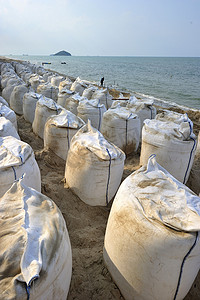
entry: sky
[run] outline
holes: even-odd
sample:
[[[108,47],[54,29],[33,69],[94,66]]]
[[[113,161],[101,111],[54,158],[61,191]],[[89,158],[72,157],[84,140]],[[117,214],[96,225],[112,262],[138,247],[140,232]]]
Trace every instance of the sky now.
[[[0,0],[0,55],[20,55],[24,54],[33,55],[49,55],[57,52],[61,50],[65,50],[76,56],[177,56],[200,57],[200,0],[82,0]]]

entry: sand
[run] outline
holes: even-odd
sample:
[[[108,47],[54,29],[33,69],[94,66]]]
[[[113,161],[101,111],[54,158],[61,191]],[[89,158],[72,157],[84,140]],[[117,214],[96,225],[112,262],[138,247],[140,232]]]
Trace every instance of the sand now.
[[[72,248],[73,266],[72,276],[70,288],[67,300],[78,299],[96,299],[94,300],[124,299],[119,290],[113,281],[107,269],[104,264],[102,256],[105,231],[110,209],[112,202],[109,205],[109,207],[90,207],[83,202],[68,189],[64,189],[64,179],[65,161],[60,158],[50,151],[43,149],[43,140],[38,137],[33,133],[31,125],[24,120],[23,116],[17,116],[19,133],[22,140],[30,144],[34,151],[37,162],[41,171],[42,189],[42,193],[46,195],[54,201],[60,209],[65,219],[69,234]],[[200,154],[195,159],[189,180],[187,185],[199,194],[200,190]],[[135,170],[139,168],[139,153],[130,155],[126,158],[123,176],[123,180]],[[200,299],[200,272],[185,300],[195,300]]]

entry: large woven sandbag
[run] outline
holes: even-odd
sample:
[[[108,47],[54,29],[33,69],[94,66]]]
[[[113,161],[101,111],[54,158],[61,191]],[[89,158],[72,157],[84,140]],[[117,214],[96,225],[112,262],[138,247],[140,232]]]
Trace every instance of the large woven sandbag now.
[[[93,95],[98,89],[96,86],[90,86],[84,90],[82,94],[82,96],[88,98],[86,99],[91,99]]]
[[[51,78],[51,84],[56,87],[59,87],[60,82],[64,81],[66,79],[62,76],[58,75]]]
[[[74,92],[66,89],[61,90],[58,94],[58,98],[57,103],[62,106],[65,107],[66,101],[66,99],[72,96],[73,94],[74,96]]]
[[[43,139],[44,137],[44,130],[45,124],[48,118],[49,117],[53,115],[58,115],[66,110],[55,102],[54,100],[44,97],[42,97],[37,101],[36,105],[34,121],[33,120],[32,126],[33,132]]]
[[[11,136],[15,137],[15,138],[20,140],[20,138],[15,127],[11,121],[4,117],[0,117],[0,137]]]
[[[112,277],[126,300],[182,300],[188,292],[199,270],[200,262],[200,244],[199,240],[200,220],[200,198],[198,197],[184,185],[171,176],[167,171],[157,164],[155,158],[151,157],[147,165],[132,174],[123,181],[117,193],[112,206],[107,225],[104,244],[104,250],[103,254],[105,263],[110,271]]]
[[[3,75],[2,73],[1,84],[1,88],[2,90],[6,87],[8,80],[12,79],[10,78],[16,79],[17,77],[18,76],[14,73],[6,73]]]
[[[77,110],[78,107],[80,102],[84,100],[85,100],[87,99],[79,95],[79,93],[75,93],[77,94],[71,96],[67,98],[66,99],[64,108],[72,112],[73,114],[77,115],[78,111]]]
[[[85,88],[86,89],[88,86],[84,80],[82,80],[78,77],[72,84],[70,89],[76,93],[79,93],[80,97],[81,96]]]
[[[79,104],[77,108],[77,109],[78,114],[76,115],[86,122],[87,122],[89,118],[91,122],[91,125],[100,131],[103,117],[103,115],[106,111],[105,105],[104,104],[100,104],[99,100],[91,100],[85,99],[87,100],[82,100]]]
[[[32,88],[33,88],[34,92],[38,91],[37,90],[37,87],[41,84],[43,84],[45,82],[42,76],[41,76],[37,74],[32,74],[29,78],[28,82],[30,83]]]
[[[23,98],[24,94],[28,92],[29,90],[27,86],[25,85],[17,85],[19,86],[15,86],[11,94],[10,99],[10,107],[14,110],[16,114],[21,115],[23,115]]]
[[[13,91],[14,87],[22,84],[22,81],[19,80],[14,83],[12,84],[7,84],[6,86],[2,91],[2,95],[5,100],[9,103],[10,103],[10,99],[12,91]]]
[[[58,93],[58,88],[53,86],[49,83],[48,82],[46,83],[40,84],[37,88],[37,93],[40,94],[44,95],[46,97],[54,100],[57,101]]]
[[[97,89],[92,95],[91,99],[96,99],[100,100],[100,103],[105,105],[106,109],[109,109],[111,107],[112,103],[113,102],[112,97],[109,93],[108,89]]]
[[[17,124],[17,120],[15,112],[7,106],[1,103],[0,104],[0,116],[2,116],[6,118],[11,121],[11,122],[17,130],[18,127]]]
[[[138,100],[137,98],[133,97],[131,97],[127,103],[127,105],[126,107],[132,112],[138,115],[140,119],[141,123],[141,131],[144,124],[144,120],[149,119],[154,119],[156,115],[156,109],[153,105],[153,101],[149,100]]]
[[[69,90],[70,90],[72,83],[72,81],[68,78],[66,78],[66,79],[60,82],[59,87],[59,92],[61,92],[61,91],[66,89]]]
[[[5,105],[9,107],[9,105],[7,101],[2,97],[0,95],[0,104],[1,104]]]
[[[147,164],[148,159],[151,154],[156,154],[157,158],[157,162],[161,165],[177,179],[185,184],[187,182],[193,162],[195,154],[196,148],[196,136],[192,132],[191,121],[178,123],[173,122],[169,121],[162,121],[154,119],[155,120],[145,120],[142,132],[142,141],[140,159],[140,164],[143,165]]]
[[[8,190],[15,180],[20,178],[23,174],[27,174],[26,175],[24,180],[25,184],[36,189],[40,192],[41,190],[41,179],[40,172],[39,168],[35,159],[34,153],[30,145],[15,138],[10,136],[0,138],[0,197]]]
[[[137,151],[139,145],[140,137],[140,120],[138,116],[125,108],[118,105],[117,107],[111,108],[104,113],[102,122],[101,131],[105,138],[117,146],[121,149],[127,154]]]
[[[77,194],[82,201],[89,205],[94,206],[99,205],[106,206],[115,194],[120,184],[123,172],[125,154],[116,146],[106,141],[102,134],[96,129],[92,127],[88,120],[88,124],[82,127],[72,139],[66,163],[65,173],[66,187],[68,187]]]
[[[23,99],[23,115],[25,120],[32,124],[35,116],[35,112],[37,101],[41,98],[43,98],[44,97],[40,94],[39,94],[32,92],[27,92],[29,93],[25,93]]]
[[[45,148],[49,148],[58,156],[62,158],[62,159],[66,161],[67,155],[69,150],[72,137],[76,134],[79,129],[85,124],[85,122],[75,115],[69,111],[66,110],[65,112],[59,115],[55,115],[48,118],[45,125],[44,132],[44,146]]]
[[[35,190],[26,186],[24,183],[25,178],[14,183],[10,189],[4,195],[0,200],[0,242],[1,278],[0,282],[1,300],[16,299],[25,300],[29,299],[40,300],[48,299],[49,300],[66,300],[70,284],[72,269],[72,260],[71,247],[68,233],[64,219],[59,209],[51,199]]]

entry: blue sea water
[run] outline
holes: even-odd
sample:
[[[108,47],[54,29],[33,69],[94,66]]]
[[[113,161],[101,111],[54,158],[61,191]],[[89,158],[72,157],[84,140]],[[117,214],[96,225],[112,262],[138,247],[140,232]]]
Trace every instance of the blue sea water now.
[[[49,65],[44,65],[45,68],[54,70],[63,74],[74,77],[78,77],[99,83],[102,76],[104,76],[105,80],[104,82],[106,86],[113,86],[124,91],[129,91],[134,94],[150,96],[163,100],[172,102],[192,108],[200,109],[200,57],[191,58],[191,57],[186,58],[182,57],[104,57],[100,56],[96,57],[92,56],[72,56],[68,57],[56,56],[9,56],[9,58],[26,60],[41,65],[42,62],[49,62]],[[61,64],[61,62],[66,62],[66,64]]]

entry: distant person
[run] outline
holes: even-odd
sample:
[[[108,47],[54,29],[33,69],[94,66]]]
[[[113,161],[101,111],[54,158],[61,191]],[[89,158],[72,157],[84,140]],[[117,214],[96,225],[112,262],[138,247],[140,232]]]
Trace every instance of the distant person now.
[[[101,81],[101,86],[103,86],[104,78],[105,77],[102,77],[100,83]]]

